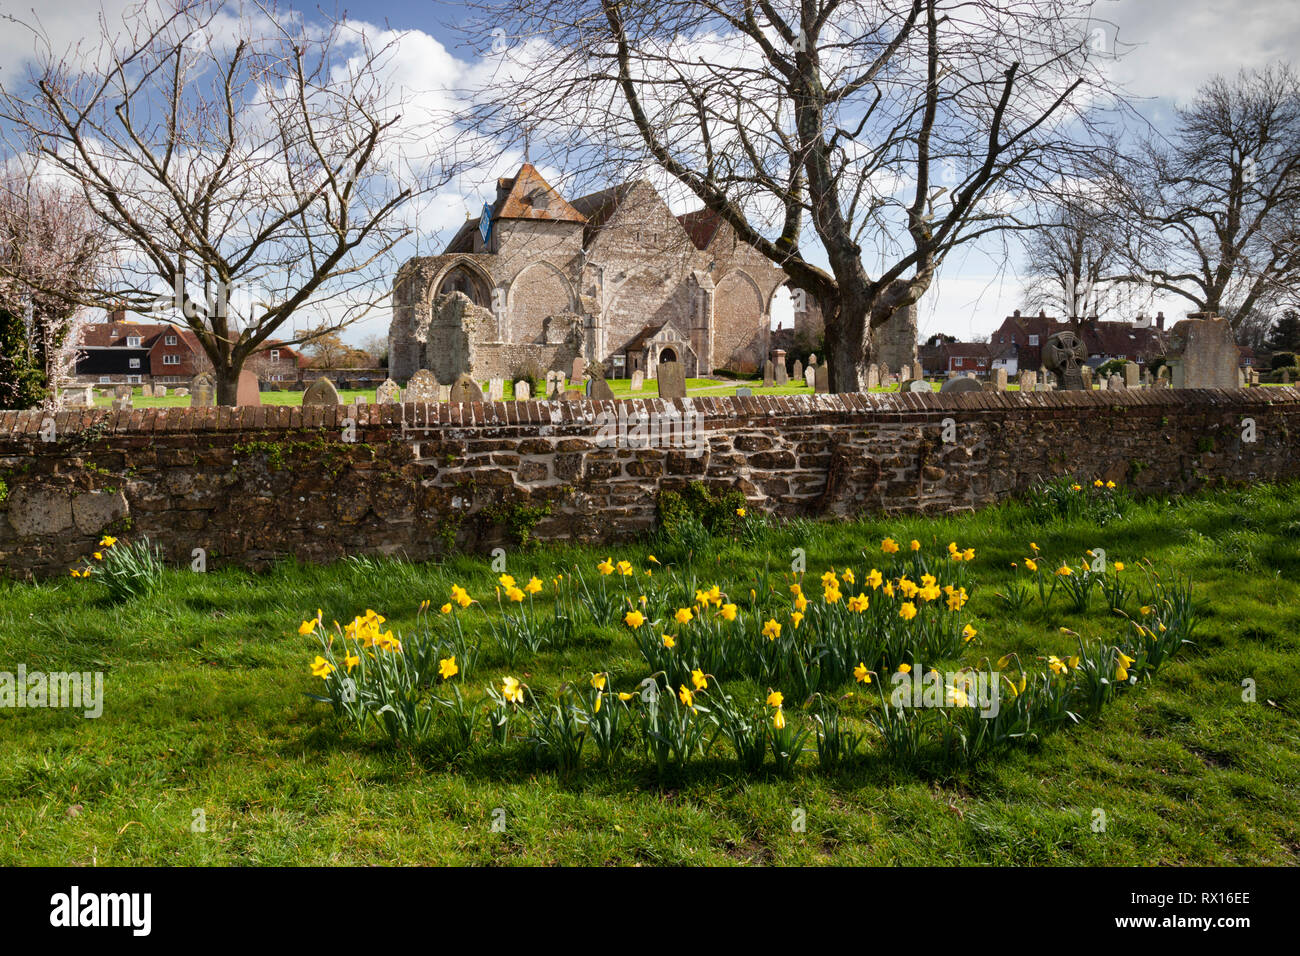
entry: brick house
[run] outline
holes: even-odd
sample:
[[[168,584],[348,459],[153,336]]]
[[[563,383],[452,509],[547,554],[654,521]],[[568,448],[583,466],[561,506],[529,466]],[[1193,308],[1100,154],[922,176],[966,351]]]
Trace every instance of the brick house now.
[[[211,370],[211,364],[193,331],[171,323],[128,322],[124,311],[119,310],[110,314],[107,321],[83,325],[76,364],[75,382],[82,385],[164,385],[170,387],[187,386],[198,373]],[[249,360],[249,367],[256,371],[262,381],[298,382],[305,361],[297,351],[272,340],[268,349]]]
[[[1069,330],[1079,335],[1090,356],[1087,364],[1093,368],[1112,360],[1132,361],[1142,366],[1162,355],[1165,350],[1163,333],[1165,321],[1164,313],[1159,313],[1150,326],[1142,327],[1130,322],[1104,321],[1093,318],[1058,320],[1041,312],[1036,316],[1025,316],[1017,309],[991,335],[990,344],[998,352],[994,367],[1004,367],[1011,376],[1022,370],[1036,371],[1043,365],[1042,348],[1048,337],[1057,332]]]

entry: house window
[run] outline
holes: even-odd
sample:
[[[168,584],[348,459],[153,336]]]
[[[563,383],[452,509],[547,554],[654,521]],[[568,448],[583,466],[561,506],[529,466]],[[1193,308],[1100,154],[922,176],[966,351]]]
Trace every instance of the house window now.
[[[960,357],[954,357],[953,362],[953,367],[961,367],[963,364],[963,359]]]
[[[163,356],[163,365],[180,365],[180,355],[169,354]]]
[[[118,335],[118,330],[115,328],[110,328],[110,338],[116,338]]]
[[[127,346],[133,348],[141,347],[141,338],[137,336],[129,336],[127,339]]]
[[[99,384],[111,384],[111,376],[105,375],[101,375],[99,378]]]
[[[143,378],[139,375],[127,375],[127,384],[140,384]]]
[[[270,350],[270,359],[272,362],[276,362],[280,361],[280,355],[279,350]]]
[[[141,360],[137,358],[129,359],[129,367],[133,369],[137,369],[141,367]]]
[[[178,337],[174,335],[168,335],[165,339],[165,344],[171,346],[178,345]]]
[[[1036,335],[1029,335],[1029,346],[1037,346],[1039,343],[1039,337]]]

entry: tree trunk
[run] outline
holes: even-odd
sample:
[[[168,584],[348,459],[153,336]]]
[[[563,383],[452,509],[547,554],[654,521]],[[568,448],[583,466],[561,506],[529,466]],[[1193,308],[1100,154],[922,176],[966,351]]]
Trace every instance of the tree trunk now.
[[[216,389],[215,404],[219,406],[237,406],[238,385],[241,369],[237,367],[226,367],[214,369],[214,376],[216,380]]]
[[[842,296],[836,300],[822,305],[826,334],[826,357],[829,389],[833,393],[857,392],[866,389],[867,369],[870,359],[868,317],[870,313],[869,304],[852,296]]]

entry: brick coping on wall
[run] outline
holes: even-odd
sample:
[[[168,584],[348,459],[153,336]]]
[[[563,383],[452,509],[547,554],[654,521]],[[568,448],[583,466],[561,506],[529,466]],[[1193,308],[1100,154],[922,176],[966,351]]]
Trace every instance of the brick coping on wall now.
[[[1043,412],[1044,420],[1096,410],[1161,407],[1187,409],[1190,405],[1208,410],[1243,409],[1300,403],[1300,387],[1286,386],[1239,389],[1126,389],[1098,391],[923,393],[857,393],[793,396],[698,397],[673,400],[653,398],[614,401],[570,400],[343,406],[248,406],[244,407],[62,410],[54,415],[55,437],[92,430],[107,434],[186,433],[340,428],[351,418],[357,427],[488,428],[532,425],[579,429],[594,427],[599,413],[664,414],[671,407],[679,414],[693,410],[704,427],[760,426],[800,420],[893,421],[955,412],[996,415],[1006,411],[1031,409]],[[0,439],[38,438],[49,415],[39,410],[0,411]]]

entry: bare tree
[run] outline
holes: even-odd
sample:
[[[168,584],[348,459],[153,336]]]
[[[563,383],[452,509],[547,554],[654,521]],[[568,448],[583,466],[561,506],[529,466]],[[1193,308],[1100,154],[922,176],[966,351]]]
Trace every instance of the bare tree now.
[[[1087,105],[1104,82],[1092,61],[1087,4],[1057,0],[699,0],[574,0],[541,4],[526,0],[493,2],[471,40],[501,54],[501,68],[485,86],[472,119],[477,129],[525,136],[569,175],[602,178],[648,168],[665,172],[816,298],[824,315],[831,387],[842,392],[862,386],[871,357],[871,332],[926,292],[948,253],[967,244],[1037,222],[1034,200],[1084,158],[1082,146],[1092,139]]]
[[[108,245],[81,195],[55,182],[42,181],[29,172],[11,166],[0,178],[0,310],[23,319],[25,348],[31,366],[39,371],[50,400],[57,400],[58,388],[72,375],[78,341],[75,326],[84,301],[85,290],[94,288],[108,271]]]
[[[1116,211],[1138,222],[1144,246],[1127,249],[1131,279],[1148,282],[1153,289],[1182,297],[1197,310],[1227,316],[1238,329],[1257,307],[1269,301],[1295,300],[1300,264],[1300,81],[1290,67],[1278,64],[1260,71],[1242,71],[1234,80],[1216,77],[1201,87],[1191,105],[1177,111],[1177,128],[1170,140],[1148,136],[1126,161],[1118,181],[1126,185],[1117,197]]]
[[[1121,310],[1122,303],[1115,275],[1123,272],[1125,241],[1114,216],[1108,215],[1101,203],[1088,196],[1066,194],[1040,227],[1025,234],[1026,304],[1032,309],[1042,309],[1068,318],[1089,316],[1102,317]]]
[[[264,5],[223,0],[175,0],[171,9],[144,3],[127,14],[121,32],[104,27],[97,48],[40,56],[24,87],[0,86],[0,118],[19,140],[18,147],[72,183],[83,195],[98,225],[117,241],[122,266],[108,294],[138,310],[169,308],[197,335],[216,373],[218,403],[234,405],[240,369],[296,312],[307,307],[334,331],[360,318],[388,294],[391,266],[387,255],[411,230],[399,215],[416,198],[449,177],[436,155],[407,161],[426,134],[402,113],[406,103],[384,73],[399,39],[390,34],[380,47],[344,21],[316,27]]]

